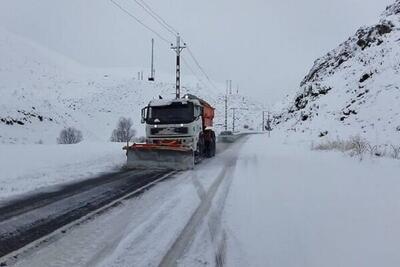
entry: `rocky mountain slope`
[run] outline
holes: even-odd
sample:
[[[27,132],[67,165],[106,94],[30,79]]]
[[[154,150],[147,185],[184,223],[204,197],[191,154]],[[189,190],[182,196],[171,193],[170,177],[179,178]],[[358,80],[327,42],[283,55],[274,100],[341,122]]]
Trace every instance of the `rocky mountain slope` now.
[[[327,136],[333,138],[354,135],[364,136],[372,141],[383,142],[400,139],[400,14],[400,1],[398,0],[393,4],[387,7],[377,24],[367,27],[360,28],[354,35],[324,56],[316,60],[313,67],[301,83],[299,92],[292,98],[285,101],[283,105],[284,109],[279,111],[275,117],[275,123],[285,128],[290,132],[299,132],[308,135],[312,138]]]
[[[174,96],[174,76],[158,74],[158,82],[154,83],[136,80],[136,69],[90,69],[21,37],[0,29],[0,90],[1,94],[0,103],[0,143],[6,144],[29,143],[55,143],[60,130],[67,126],[73,126],[81,130],[86,141],[107,141],[120,116],[132,118],[139,135],[143,133],[143,127],[140,123],[140,110],[151,99],[161,95],[165,98]],[[183,94],[187,92],[203,97],[217,107],[217,131],[222,129],[224,118],[222,93],[206,88],[202,88],[194,78],[184,76]],[[240,107],[245,106],[250,110],[239,112],[237,121],[238,129],[242,128],[243,124],[249,124],[256,129],[262,106],[254,101],[239,95],[232,95],[229,102],[232,107]]]

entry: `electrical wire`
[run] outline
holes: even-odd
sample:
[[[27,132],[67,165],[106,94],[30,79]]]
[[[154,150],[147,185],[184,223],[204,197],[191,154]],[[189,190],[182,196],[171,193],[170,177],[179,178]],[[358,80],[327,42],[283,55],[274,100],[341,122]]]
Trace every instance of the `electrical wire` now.
[[[164,37],[159,33],[147,25],[139,19],[134,15],[127,10],[122,6],[120,4],[113,0],[110,0],[111,4],[112,3],[121,10],[136,21],[137,22],[160,38],[162,40],[168,44],[171,44],[172,42],[168,40],[168,39]]]
[[[169,24],[159,15],[143,0],[133,0],[140,6],[162,26],[167,30],[174,35],[178,35],[178,31],[176,30]],[[195,58],[194,54],[189,47],[187,47],[189,54],[190,55],[197,66],[209,82],[214,89],[217,89],[215,85],[212,81],[209,76],[204,69],[200,64],[196,57]],[[195,75],[193,69],[191,69],[191,71],[196,77],[199,81],[200,80],[197,75]],[[191,68],[187,61],[185,60],[186,65],[190,68]]]
[[[166,27],[170,29],[170,31],[174,33],[174,35],[178,35],[178,31],[168,23],[149,6],[144,0],[139,0],[147,9],[163,23]],[[137,0],[134,1],[137,2]]]
[[[165,29],[173,35],[175,36],[176,35],[174,31],[173,31],[168,27],[164,25],[162,21],[160,21],[158,17],[153,14],[141,3],[137,0],[134,0],[134,2],[138,4],[143,10],[153,18]]]
[[[134,0],[134,2],[138,4],[141,8],[161,25],[165,29],[170,33],[177,37],[178,31],[169,24],[159,15],[143,0]],[[126,9],[114,0],[109,1],[137,22],[160,38],[163,41],[168,44],[173,43],[164,37],[158,32],[147,25]],[[187,50],[190,56],[203,75],[205,76],[207,80],[214,89],[218,90],[208,74],[200,64],[191,49],[187,46]],[[206,87],[208,87],[201,78],[200,79],[188,62],[183,58],[182,58],[189,70],[197,79],[201,83]]]
[[[200,65],[199,61],[198,61],[189,47],[187,47],[187,52],[188,50],[189,54],[198,67],[209,82],[212,86],[214,89],[218,90],[214,83],[212,81],[209,76],[205,71],[203,67]]]
[[[186,66],[192,74],[199,82],[200,83],[206,88],[208,87],[201,78],[199,78],[198,74],[197,74],[186,60],[183,56],[182,59],[182,60]]]

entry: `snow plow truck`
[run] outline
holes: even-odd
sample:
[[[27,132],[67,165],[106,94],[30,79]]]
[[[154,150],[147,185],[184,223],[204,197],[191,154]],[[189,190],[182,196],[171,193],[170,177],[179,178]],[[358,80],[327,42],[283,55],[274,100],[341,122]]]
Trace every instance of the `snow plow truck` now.
[[[141,111],[142,123],[145,123],[146,139],[145,143],[136,143],[125,147],[127,156],[127,167],[133,169],[155,169],[184,170],[193,169],[195,164],[199,162],[204,158],[210,158],[215,156],[216,148],[216,137],[213,129],[214,109],[211,105],[204,100],[193,95],[187,94],[182,98],[170,100],[159,99],[153,100]]]

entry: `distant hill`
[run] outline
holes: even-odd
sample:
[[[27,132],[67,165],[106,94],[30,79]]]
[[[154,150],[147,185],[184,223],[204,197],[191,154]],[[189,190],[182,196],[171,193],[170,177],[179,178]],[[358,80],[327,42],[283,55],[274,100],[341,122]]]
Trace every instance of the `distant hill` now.
[[[34,143],[38,142],[55,143],[60,130],[66,126],[73,126],[81,130],[86,141],[107,141],[119,117],[123,116],[132,118],[139,134],[143,134],[143,127],[140,123],[140,109],[147,104],[149,100],[160,95],[164,97],[174,97],[174,76],[158,74],[159,80],[154,83],[137,80],[137,69],[92,69],[81,65],[65,57],[28,40],[0,29],[0,143],[8,144],[19,143]],[[224,106],[222,93],[206,88],[202,88],[193,77],[183,77],[183,93],[188,92],[203,97],[217,107],[216,129],[221,131],[224,118]],[[262,105],[254,101],[239,95],[232,95],[229,99],[231,107],[246,107],[247,111],[243,109],[237,115],[237,128],[242,130],[244,123],[256,128],[261,124],[261,115]],[[231,126],[231,110],[229,121]]]

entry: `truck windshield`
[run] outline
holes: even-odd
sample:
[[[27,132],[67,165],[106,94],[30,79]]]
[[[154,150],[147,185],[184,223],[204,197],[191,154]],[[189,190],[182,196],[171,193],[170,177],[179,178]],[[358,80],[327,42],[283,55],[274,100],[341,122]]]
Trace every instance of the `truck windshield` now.
[[[148,115],[147,119],[147,123],[152,124],[170,124],[189,123],[194,120],[194,109],[192,103],[183,104],[179,103],[174,103],[167,106],[159,106],[149,107]]]

